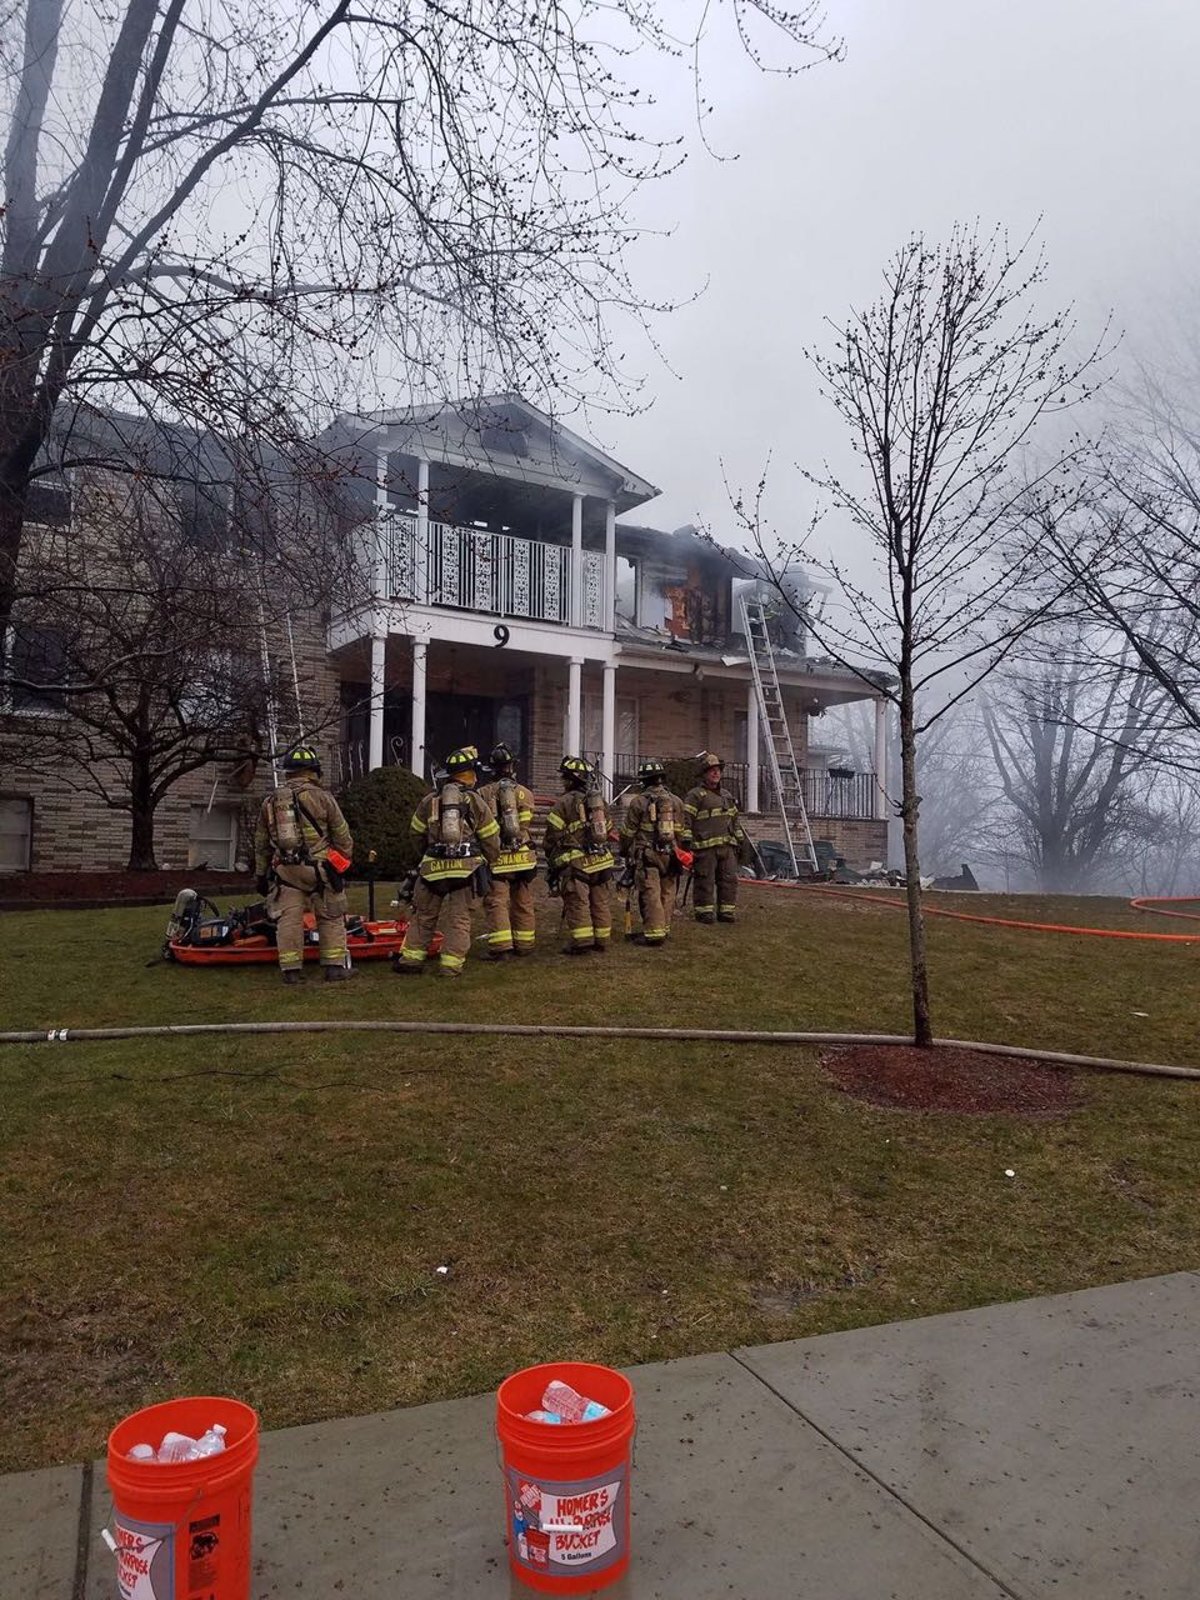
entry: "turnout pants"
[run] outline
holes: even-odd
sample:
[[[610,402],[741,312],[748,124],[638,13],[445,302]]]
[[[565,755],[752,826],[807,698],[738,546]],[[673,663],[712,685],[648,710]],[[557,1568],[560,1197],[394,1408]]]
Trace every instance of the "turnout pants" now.
[[[493,876],[484,901],[489,952],[515,952],[521,955],[532,953],[535,942],[535,917],[532,873],[509,876]]]
[[[722,845],[705,849],[697,847],[694,851],[694,911],[697,920],[710,923],[715,920],[734,922],[738,885],[738,855],[736,846]]]
[[[279,967],[284,971],[301,969],[304,958],[304,920],[306,912],[314,913],[318,930],[321,965],[345,966],[347,957],[346,914],[346,898],[343,892],[335,893],[321,883],[314,868],[306,865],[280,865],[274,869],[275,880],[266,901],[268,915],[276,925],[277,950]]]
[[[469,950],[471,938],[471,917],[474,895],[468,884],[438,893],[419,877],[413,891],[410,919],[400,954],[401,962],[418,967],[426,962],[429,944],[440,924],[443,937],[439,966],[443,972],[461,973]]]
[[[637,889],[643,936],[647,943],[661,943],[668,937],[678,888],[678,877],[674,871],[661,867],[654,857],[646,856],[637,866],[635,881]]]
[[[571,947],[607,949],[611,935],[611,872],[607,870],[590,876],[569,867],[562,883],[562,895],[565,921]]]

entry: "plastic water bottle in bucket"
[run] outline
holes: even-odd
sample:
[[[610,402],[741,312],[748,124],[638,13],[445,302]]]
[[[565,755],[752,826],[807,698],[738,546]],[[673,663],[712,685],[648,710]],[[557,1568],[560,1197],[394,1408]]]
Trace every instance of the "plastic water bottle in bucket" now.
[[[635,1422],[633,1389],[626,1377],[610,1368],[580,1363],[554,1363],[524,1370],[505,1380],[497,1394],[497,1430],[504,1473],[510,1568],[522,1582],[545,1593],[588,1594],[619,1580],[630,1560],[630,1480]]]
[[[252,1476],[258,1455],[258,1419],[251,1407],[227,1398],[197,1398],[166,1402],[132,1414],[113,1429],[108,1442],[107,1475],[114,1505],[113,1526],[103,1534],[116,1560],[116,1596],[128,1600],[250,1600]]]

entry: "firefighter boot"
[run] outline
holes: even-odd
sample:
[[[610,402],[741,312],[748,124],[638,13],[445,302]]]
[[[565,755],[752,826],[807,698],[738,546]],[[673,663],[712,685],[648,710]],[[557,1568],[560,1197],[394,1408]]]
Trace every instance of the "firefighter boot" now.
[[[324,967],[324,981],[329,982],[343,982],[354,978],[358,975],[356,969],[337,965],[330,964]]]
[[[282,980],[284,984],[291,986],[302,984],[306,981],[304,972],[300,969],[287,969],[282,972]]]

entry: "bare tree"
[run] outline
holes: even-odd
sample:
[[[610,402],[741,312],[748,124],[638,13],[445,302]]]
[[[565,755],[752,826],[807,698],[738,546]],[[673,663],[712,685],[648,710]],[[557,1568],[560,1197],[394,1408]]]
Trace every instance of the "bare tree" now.
[[[155,820],[160,804],[176,785],[214,760],[242,768],[248,781],[257,762],[274,760],[282,731],[315,737],[340,715],[286,680],[293,611],[309,616],[344,580],[338,566],[346,557],[335,508],[323,506],[322,487],[282,478],[283,462],[253,460],[246,451],[233,463],[210,441],[179,435],[173,461],[163,461],[156,432],[153,469],[116,475],[93,470],[83,482],[73,520],[86,538],[42,528],[27,551],[14,621],[10,687],[17,715],[0,730],[0,748],[9,770],[65,774],[84,792],[130,817],[129,868],[155,867]],[[106,418],[93,432],[107,434],[121,419]]]
[[[921,817],[922,865],[926,876],[957,874],[964,861],[976,867],[981,860],[992,860],[1000,800],[985,749],[977,712],[972,702],[961,702],[928,728],[921,745]],[[851,764],[868,771],[874,760],[874,718],[868,702],[853,702],[834,713],[836,726],[841,729]]]
[[[1164,734],[1169,702],[1157,685],[1137,668],[1128,645],[1106,662],[1106,641],[1093,629],[1080,628],[1042,641],[1039,660],[1009,667],[991,683],[981,717],[1001,788],[1009,803],[1018,853],[1034,871],[1039,888],[1050,893],[1080,893],[1094,887],[1098,873],[1111,871],[1113,853],[1125,843],[1144,813],[1139,782],[1147,773]]]
[[[805,618],[811,634],[831,657],[859,674],[882,662],[895,676],[889,693],[899,712],[901,800],[907,886],[914,1029],[917,1044],[933,1043],[920,883],[918,741],[943,712],[969,694],[1010,651],[1054,597],[1043,594],[1032,608],[1026,599],[1041,570],[1037,545],[1009,537],[1028,485],[1016,470],[1020,453],[1041,421],[1084,397],[1097,352],[1075,356],[1070,313],[1038,309],[1047,275],[1042,255],[960,227],[943,246],[912,238],[886,267],[882,298],[838,327],[831,352],[809,352],[825,393],[847,426],[862,474],[853,480],[830,469],[805,473],[844,522],[867,537],[875,570],[873,584],[855,581],[842,560],[814,549],[815,525],[801,543],[768,548],[762,518],[763,482],[752,502],[735,499],[735,512],[752,536],[786,604],[797,605],[785,575],[793,561],[806,562],[833,579],[841,601]],[[1074,446],[1049,451],[1036,482],[1047,486]]]
[[[689,72],[714,6],[699,1],[664,18],[652,0],[579,0],[522,6],[511,0],[303,0],[279,10],[248,0],[118,0],[110,7],[12,0],[0,31],[0,122],[5,130],[0,205],[0,635],[12,609],[30,483],[70,458],[46,459],[53,419],[63,403],[169,417],[220,433],[230,391],[257,402],[257,431],[267,436],[277,407],[326,406],[366,359],[425,401],[499,386],[566,403],[590,395],[631,402],[623,324],[650,314],[629,276],[630,193],[678,162],[678,140],[658,137],[631,65],[639,49],[677,58]],[[789,12],[769,0],[725,0],[722,7],[754,58],[789,72],[837,53],[814,3]]]
[[[1141,783],[1139,799],[1131,807],[1126,839],[1113,876],[1124,892],[1139,896],[1180,897],[1200,895],[1200,787],[1192,774],[1176,767],[1155,770]]]
[[[1127,407],[1120,436],[1111,433],[1105,449],[1088,459],[1086,479],[1069,507],[1042,505],[1038,514],[1043,527],[1040,542],[1053,583],[1070,586],[1080,610],[1125,641],[1130,670],[1142,673],[1171,703],[1175,733],[1180,737],[1200,732],[1200,420],[1182,406],[1175,405],[1161,386],[1148,387],[1140,416]]]

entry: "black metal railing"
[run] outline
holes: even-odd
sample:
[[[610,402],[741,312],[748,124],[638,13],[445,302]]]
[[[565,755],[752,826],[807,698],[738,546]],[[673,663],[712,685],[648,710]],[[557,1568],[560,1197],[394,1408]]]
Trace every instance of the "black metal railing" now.
[[[855,820],[873,820],[876,815],[877,782],[873,772],[848,772],[837,775],[821,768],[802,768],[801,781],[805,808],[810,817]],[[725,769],[725,784],[744,810],[746,804],[748,766],[744,763],[728,763]],[[778,803],[771,771],[764,765],[759,765],[759,812],[777,811]],[[789,803],[794,802],[794,795],[786,794]]]
[[[806,768],[800,772],[805,808],[811,818],[855,820],[873,820],[876,815],[877,783],[872,772],[854,772],[837,775],[824,769]],[[724,785],[743,811],[747,808],[748,764],[732,761],[724,767]],[[614,755],[612,778],[616,792],[636,782],[639,755],[624,752]],[[759,765],[759,813],[778,811],[778,805],[772,776],[766,765]],[[603,768],[601,752],[584,751],[585,758]],[[794,796],[787,795],[788,803],[794,803]]]

